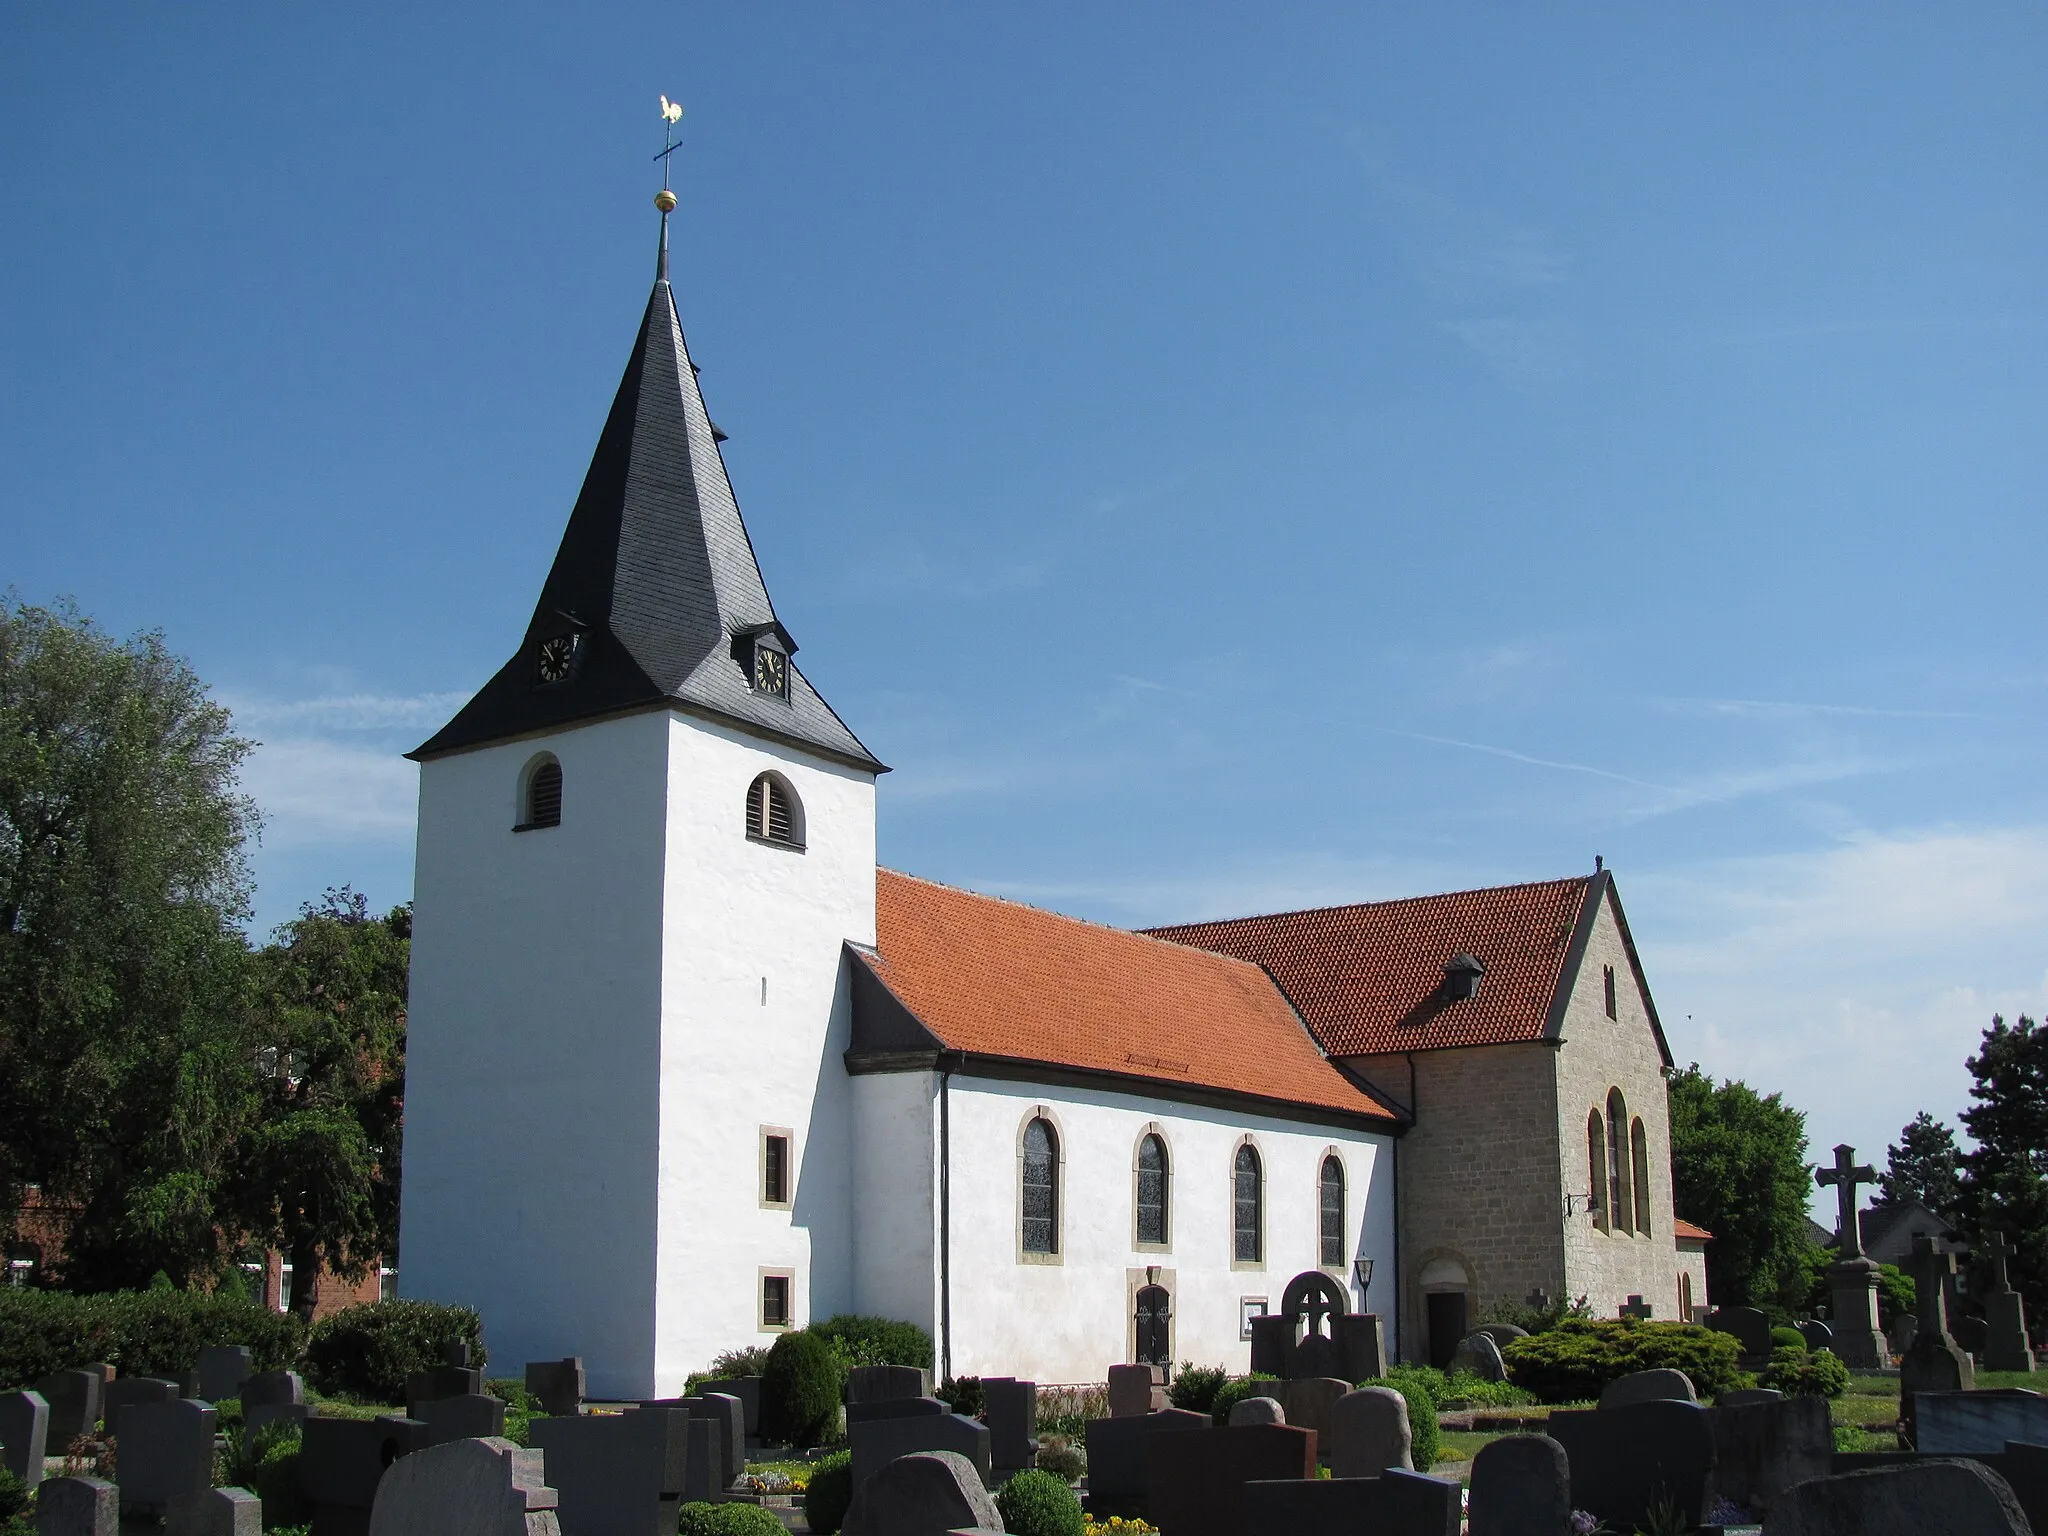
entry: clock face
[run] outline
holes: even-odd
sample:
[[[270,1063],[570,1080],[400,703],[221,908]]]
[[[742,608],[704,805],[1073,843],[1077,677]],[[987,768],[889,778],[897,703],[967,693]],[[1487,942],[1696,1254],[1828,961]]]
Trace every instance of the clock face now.
[[[787,692],[787,658],[781,653],[763,646],[757,649],[755,655],[754,686],[756,691],[782,696]]]
[[[544,640],[539,645],[537,656],[537,670],[539,681],[543,684],[557,683],[566,679],[570,672],[576,654],[578,637],[574,635],[557,635]]]

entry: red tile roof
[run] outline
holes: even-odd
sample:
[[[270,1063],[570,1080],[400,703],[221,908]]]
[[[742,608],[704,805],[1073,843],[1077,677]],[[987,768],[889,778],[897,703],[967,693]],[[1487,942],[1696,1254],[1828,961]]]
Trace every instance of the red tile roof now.
[[[1396,1121],[1400,1116],[1327,1061],[1273,980],[1254,964],[878,869],[876,976],[949,1050],[1150,1080],[1170,1094],[1174,1086],[1193,1087]]]
[[[1713,1233],[1682,1219],[1674,1219],[1674,1238],[1681,1240],[1707,1241],[1713,1238]]]
[[[1331,1054],[1344,1056],[1536,1040],[1544,1036],[1557,986],[1591,889],[1607,877],[1594,876],[1147,930],[1155,936],[1251,960],[1270,972]],[[1451,1002],[1442,997],[1445,963],[1463,952],[1480,958],[1486,969],[1477,997]]]

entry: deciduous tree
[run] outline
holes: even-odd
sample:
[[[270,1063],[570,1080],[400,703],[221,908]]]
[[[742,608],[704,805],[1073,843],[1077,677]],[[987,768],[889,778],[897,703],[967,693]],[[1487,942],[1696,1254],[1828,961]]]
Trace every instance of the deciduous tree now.
[[[1677,1214],[1715,1233],[1706,1255],[1710,1297],[1716,1304],[1777,1304],[1788,1283],[1797,1284],[1803,1251],[1810,1245],[1805,1216],[1811,1185],[1804,1114],[1785,1104],[1779,1094],[1761,1095],[1740,1080],[1716,1084],[1694,1064],[1673,1075],[1669,1084],[1674,1192]]]

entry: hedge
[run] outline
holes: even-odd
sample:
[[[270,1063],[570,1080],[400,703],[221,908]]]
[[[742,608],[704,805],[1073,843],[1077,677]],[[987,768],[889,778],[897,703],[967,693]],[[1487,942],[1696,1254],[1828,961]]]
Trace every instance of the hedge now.
[[[925,1329],[914,1323],[867,1315],[839,1314],[809,1325],[807,1331],[832,1345],[849,1367],[888,1365],[932,1369],[935,1352],[933,1339]]]
[[[1847,1365],[1830,1350],[1809,1351],[1803,1345],[1797,1348],[1786,1346],[1774,1350],[1767,1366],[1758,1378],[1760,1386],[1777,1389],[1792,1397],[1808,1396],[1830,1398],[1842,1396],[1851,1384]]]
[[[249,1347],[257,1371],[295,1366],[304,1345],[304,1329],[298,1318],[241,1298],[175,1291],[121,1292],[82,1295],[67,1292],[0,1288],[0,1386],[24,1389],[50,1373],[95,1362],[111,1363],[124,1374],[179,1377],[196,1367],[199,1352],[208,1346],[243,1345]]]
[[[1511,1381],[1549,1403],[1596,1400],[1605,1385],[1635,1371],[1672,1367],[1688,1374],[1701,1396],[1712,1396],[1742,1386],[1738,1341],[1731,1335],[1691,1324],[1630,1319],[1565,1319],[1547,1333],[1512,1340],[1503,1351]]]
[[[850,1452],[838,1452],[818,1460],[811,1469],[802,1501],[806,1522],[810,1530],[820,1536],[828,1536],[839,1531],[850,1506],[853,1494]]]
[[[472,1309],[415,1300],[396,1299],[353,1305],[315,1324],[305,1352],[307,1378],[321,1392],[385,1404],[403,1403],[407,1375],[444,1364],[444,1348],[452,1341],[469,1345],[471,1365],[480,1368],[485,1364],[480,1316]]]
[[[835,1434],[846,1381],[846,1368],[835,1351],[823,1340],[807,1329],[784,1334],[771,1349],[764,1367],[761,1391],[761,1429],[763,1439],[802,1447],[818,1445]]]
[[[679,1536],[786,1536],[786,1528],[776,1516],[762,1506],[742,1502],[718,1504],[694,1502],[682,1505],[679,1514]]]

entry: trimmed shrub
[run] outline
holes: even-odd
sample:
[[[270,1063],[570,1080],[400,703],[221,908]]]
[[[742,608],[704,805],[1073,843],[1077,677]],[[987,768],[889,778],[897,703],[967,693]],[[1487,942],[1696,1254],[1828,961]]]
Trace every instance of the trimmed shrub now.
[[[761,1430],[763,1439],[807,1448],[824,1442],[835,1434],[846,1381],[846,1367],[830,1345],[807,1329],[784,1334],[771,1348],[764,1366],[761,1393]]]
[[[1358,1385],[1386,1387],[1399,1391],[1407,1403],[1411,1432],[1411,1458],[1415,1471],[1426,1472],[1435,1463],[1440,1450],[1440,1426],[1435,1399],[1431,1396],[1426,1373],[1442,1380],[1442,1374],[1428,1367],[1396,1365],[1388,1376],[1361,1381]]]
[[[1015,1474],[995,1493],[995,1503],[1003,1519],[1005,1531],[1014,1536],[1085,1536],[1086,1524],[1079,1500],[1065,1482],[1047,1471],[1027,1470]]]
[[[469,1346],[472,1364],[481,1367],[485,1362],[480,1315],[472,1309],[414,1300],[385,1300],[351,1306],[315,1324],[305,1352],[308,1382],[324,1394],[349,1396],[382,1404],[402,1403],[407,1375],[442,1365],[446,1345],[457,1340]]]
[[[1804,1350],[1807,1346],[1804,1337],[1794,1328],[1783,1326],[1775,1326],[1770,1329],[1770,1335],[1773,1351],[1782,1348],[1792,1348]]]
[[[1070,1484],[1077,1482],[1086,1475],[1087,1465],[1085,1453],[1068,1438],[1060,1435],[1040,1436],[1036,1466]]]
[[[953,1413],[968,1417],[979,1417],[985,1406],[985,1394],[981,1378],[976,1376],[945,1379],[936,1390],[936,1396],[946,1403]]]
[[[1511,1380],[1543,1401],[1555,1403],[1596,1400],[1607,1383],[1636,1371],[1657,1368],[1684,1370],[1702,1396],[1714,1396],[1742,1385],[1738,1341],[1731,1335],[1690,1324],[1629,1319],[1565,1319],[1547,1333],[1512,1340],[1503,1352]]]
[[[81,1295],[65,1292],[0,1288],[0,1387],[25,1387],[51,1372],[102,1360],[119,1366],[124,1374],[180,1376],[195,1366],[201,1348],[218,1345],[247,1345],[258,1370],[296,1366],[304,1344],[304,1328],[295,1315],[280,1313],[238,1297],[177,1291],[121,1292]]]
[[[807,1524],[812,1532],[825,1536],[839,1531],[852,1499],[853,1491],[850,1452],[838,1452],[815,1463],[811,1470],[802,1502]]]
[[[1212,1396],[1209,1410],[1214,1422],[1219,1425],[1227,1424],[1230,1411],[1237,1403],[1249,1398],[1272,1395],[1266,1385],[1279,1379],[1267,1373],[1254,1372],[1245,1376],[1231,1378],[1218,1387]]]
[[[1759,1377],[1759,1385],[1784,1392],[1787,1396],[1835,1398],[1844,1395],[1851,1381],[1847,1365],[1830,1350],[1808,1351],[1803,1344],[1799,1348],[1785,1347],[1774,1349],[1769,1363]]]
[[[821,1322],[813,1322],[806,1330],[832,1344],[848,1366],[890,1365],[932,1369],[936,1352],[931,1335],[918,1324],[875,1316],[839,1313]]]
[[[776,1516],[760,1505],[745,1503],[714,1504],[693,1502],[680,1506],[679,1536],[787,1536],[786,1528]]]
[[[1168,1388],[1168,1398],[1174,1408],[1196,1412],[1212,1412],[1216,1395],[1228,1379],[1227,1369],[1220,1366],[1204,1367],[1183,1362]]]

